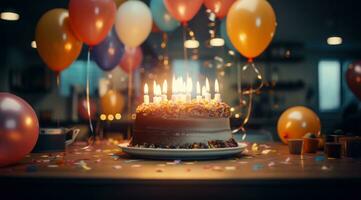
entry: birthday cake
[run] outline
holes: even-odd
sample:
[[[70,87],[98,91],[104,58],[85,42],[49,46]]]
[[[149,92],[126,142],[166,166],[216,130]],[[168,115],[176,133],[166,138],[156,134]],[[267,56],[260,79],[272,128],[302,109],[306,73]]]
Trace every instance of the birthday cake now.
[[[188,102],[163,101],[159,103],[144,103],[137,107],[136,112],[136,116],[132,139],[130,145],[134,147],[176,149],[202,149],[215,148],[238,147],[237,142],[233,139],[231,131],[229,118],[231,115],[230,107],[226,103],[213,101],[199,100],[192,100]]]

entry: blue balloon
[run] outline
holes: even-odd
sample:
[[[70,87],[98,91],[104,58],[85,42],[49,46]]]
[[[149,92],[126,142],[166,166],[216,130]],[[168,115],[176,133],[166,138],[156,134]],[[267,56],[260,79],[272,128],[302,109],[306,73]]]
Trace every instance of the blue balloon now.
[[[99,44],[95,46],[94,46],[92,54],[94,60],[98,65],[100,68],[106,71],[109,71],[115,68],[119,63],[122,56],[124,52],[124,46],[119,40],[114,28],[112,28],[112,29],[108,34],[106,38]]]
[[[151,0],[150,5],[150,7],[153,19],[155,23],[161,31],[167,32],[175,30],[180,24],[176,19],[171,16],[171,15],[167,10],[163,2],[163,0]]]
[[[236,52],[238,52],[231,42],[228,36],[226,28],[226,18],[224,18],[221,22],[220,28],[220,32],[221,36],[225,41],[226,46],[230,49]]]

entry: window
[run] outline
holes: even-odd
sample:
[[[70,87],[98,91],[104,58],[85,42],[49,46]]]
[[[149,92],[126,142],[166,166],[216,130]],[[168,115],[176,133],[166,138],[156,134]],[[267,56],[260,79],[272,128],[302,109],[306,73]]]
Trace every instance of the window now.
[[[339,61],[325,60],[321,60],[318,65],[318,74],[319,104],[319,108],[321,112],[333,111],[339,109],[341,104],[341,66]]]

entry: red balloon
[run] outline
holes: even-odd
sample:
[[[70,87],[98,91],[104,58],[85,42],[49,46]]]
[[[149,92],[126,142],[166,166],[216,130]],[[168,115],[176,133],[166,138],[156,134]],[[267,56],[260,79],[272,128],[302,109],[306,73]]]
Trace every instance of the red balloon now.
[[[78,105],[78,114],[81,119],[88,120],[89,118],[88,114],[87,103],[86,98],[83,98],[79,100]],[[90,105],[90,117],[91,119],[95,119],[97,110],[96,103],[94,100],[90,99],[89,103]]]
[[[224,18],[227,14],[229,9],[234,2],[236,0],[204,0],[204,2],[205,6],[209,9],[214,13],[215,13],[216,17],[220,19]]]
[[[350,89],[354,94],[356,96],[361,100],[361,61],[357,61],[359,62],[352,63],[349,67],[346,73],[346,80],[348,85]]]
[[[164,3],[167,9],[172,16],[184,24],[195,16],[199,10],[203,2],[203,0],[164,0]]]
[[[17,162],[31,152],[37,141],[39,132],[39,125],[38,120],[36,114],[30,105],[22,99],[12,94],[6,93],[0,93],[0,166],[3,166],[13,164]]]
[[[75,33],[78,38],[89,46],[93,46],[101,42],[105,38],[112,27],[114,23],[115,19],[116,7],[114,0],[70,0],[69,5],[69,10],[70,24],[72,29]]]
[[[137,68],[139,67],[139,66],[142,62],[143,58],[143,54],[141,48],[139,47],[134,48],[126,47],[125,50],[125,52],[122,57],[120,62],[120,66],[124,71],[128,73],[128,74],[132,72]]]

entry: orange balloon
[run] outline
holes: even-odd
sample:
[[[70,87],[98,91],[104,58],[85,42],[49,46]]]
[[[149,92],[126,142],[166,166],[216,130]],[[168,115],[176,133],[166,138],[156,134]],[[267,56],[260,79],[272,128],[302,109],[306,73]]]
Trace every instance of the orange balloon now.
[[[100,101],[101,103],[102,113],[107,115],[110,114],[122,113],[125,103],[125,98],[116,91],[114,90],[109,90],[105,95],[101,97]]]
[[[254,58],[261,54],[267,47],[271,41],[273,37],[275,32],[276,22],[275,14],[270,4],[265,0],[243,0],[239,1],[236,1],[231,7],[227,16],[227,32],[230,39],[232,43],[239,52],[244,56],[248,58]]]
[[[165,6],[170,14],[177,20],[183,23],[184,24],[195,16],[201,7],[203,2],[203,0],[164,0],[164,2]]]
[[[283,112],[278,121],[277,128],[279,137],[283,143],[287,144],[289,139],[302,139],[305,134],[309,133],[313,133],[320,136],[320,131],[321,127],[320,120],[316,113],[310,109],[302,106],[295,106],[297,107],[292,107]]]
[[[52,9],[43,15],[38,22],[36,27],[35,38],[38,52],[43,60],[49,68],[55,71],[61,71],[66,68],[77,58],[81,51],[82,47],[82,42],[77,39],[73,33],[70,28],[68,11],[65,9]]]

